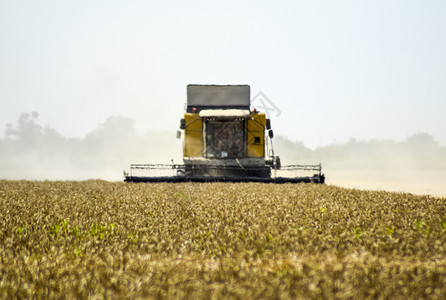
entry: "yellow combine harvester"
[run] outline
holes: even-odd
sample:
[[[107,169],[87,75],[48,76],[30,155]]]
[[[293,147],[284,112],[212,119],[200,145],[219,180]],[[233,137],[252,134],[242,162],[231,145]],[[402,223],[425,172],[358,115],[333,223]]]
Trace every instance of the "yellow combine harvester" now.
[[[266,117],[265,113],[250,108],[250,85],[187,85],[187,104],[184,116],[180,123],[180,129],[184,131],[183,150],[183,164],[131,164],[130,173],[125,175],[125,182],[183,182],[187,181],[198,182],[226,181],[231,182],[259,182],[290,183],[305,182],[324,183],[325,178],[321,171],[321,165],[295,165],[281,166],[279,157],[274,155],[272,144],[273,133],[270,122]],[[295,174],[299,171],[317,171],[313,176],[277,176],[279,169],[282,173]],[[171,171],[175,174],[165,175]],[[181,138],[181,130],[177,135]]]

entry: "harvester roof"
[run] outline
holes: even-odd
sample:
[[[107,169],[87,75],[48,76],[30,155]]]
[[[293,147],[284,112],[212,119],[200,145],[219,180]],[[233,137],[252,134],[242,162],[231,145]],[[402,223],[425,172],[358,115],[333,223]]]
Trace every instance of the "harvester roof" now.
[[[191,84],[187,86],[187,112],[194,112],[195,107],[195,112],[199,112],[203,110],[216,109],[222,110],[227,109],[240,109],[249,110],[250,104],[250,85],[203,85]]]

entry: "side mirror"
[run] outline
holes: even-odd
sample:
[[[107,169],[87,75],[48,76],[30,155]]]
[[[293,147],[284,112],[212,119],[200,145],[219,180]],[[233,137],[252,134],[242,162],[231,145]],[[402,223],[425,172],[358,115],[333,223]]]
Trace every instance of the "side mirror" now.
[[[270,119],[266,119],[266,129],[269,130],[271,129],[271,123]]]
[[[176,133],[176,137],[177,139],[181,139],[181,131],[178,130]]]
[[[275,168],[276,170],[280,170],[281,166],[281,163],[280,158],[281,157],[277,156],[275,158]]]
[[[186,121],[184,118],[180,120],[180,129],[185,129],[186,127]]]
[[[271,139],[274,137],[273,130],[269,130],[268,132],[270,140]]]

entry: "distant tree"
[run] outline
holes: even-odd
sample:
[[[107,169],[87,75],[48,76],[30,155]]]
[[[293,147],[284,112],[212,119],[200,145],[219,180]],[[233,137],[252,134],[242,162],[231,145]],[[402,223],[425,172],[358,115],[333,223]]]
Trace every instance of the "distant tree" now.
[[[418,133],[408,137],[405,143],[410,146],[412,147],[421,148],[435,148],[439,146],[438,142],[437,142],[431,134],[425,133]]]
[[[20,115],[16,128],[10,123],[8,123],[5,131],[5,135],[10,138],[14,138],[30,142],[39,140],[42,136],[42,127],[37,122],[39,114],[36,112],[32,112],[31,114],[27,113],[23,113]]]

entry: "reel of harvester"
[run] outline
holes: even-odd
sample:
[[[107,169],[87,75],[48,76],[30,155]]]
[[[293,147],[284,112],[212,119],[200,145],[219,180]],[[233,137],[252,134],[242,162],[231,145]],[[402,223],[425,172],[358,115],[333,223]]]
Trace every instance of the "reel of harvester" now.
[[[201,166],[202,175],[193,174],[187,171],[186,165],[182,164],[132,164],[130,167],[130,173],[125,176],[125,182],[217,182],[253,182],[276,183],[298,183],[302,182],[309,183],[325,183],[325,177],[321,172],[322,169],[321,164],[311,165],[293,165],[281,166],[280,170],[273,169],[273,174],[269,177],[264,177],[256,176],[254,172],[260,172],[265,170],[262,168],[249,168],[253,175],[224,175],[220,176],[210,175],[222,171],[227,174],[240,172],[240,168],[236,168],[231,166]],[[310,172],[317,172],[310,176],[301,175],[302,172]]]

